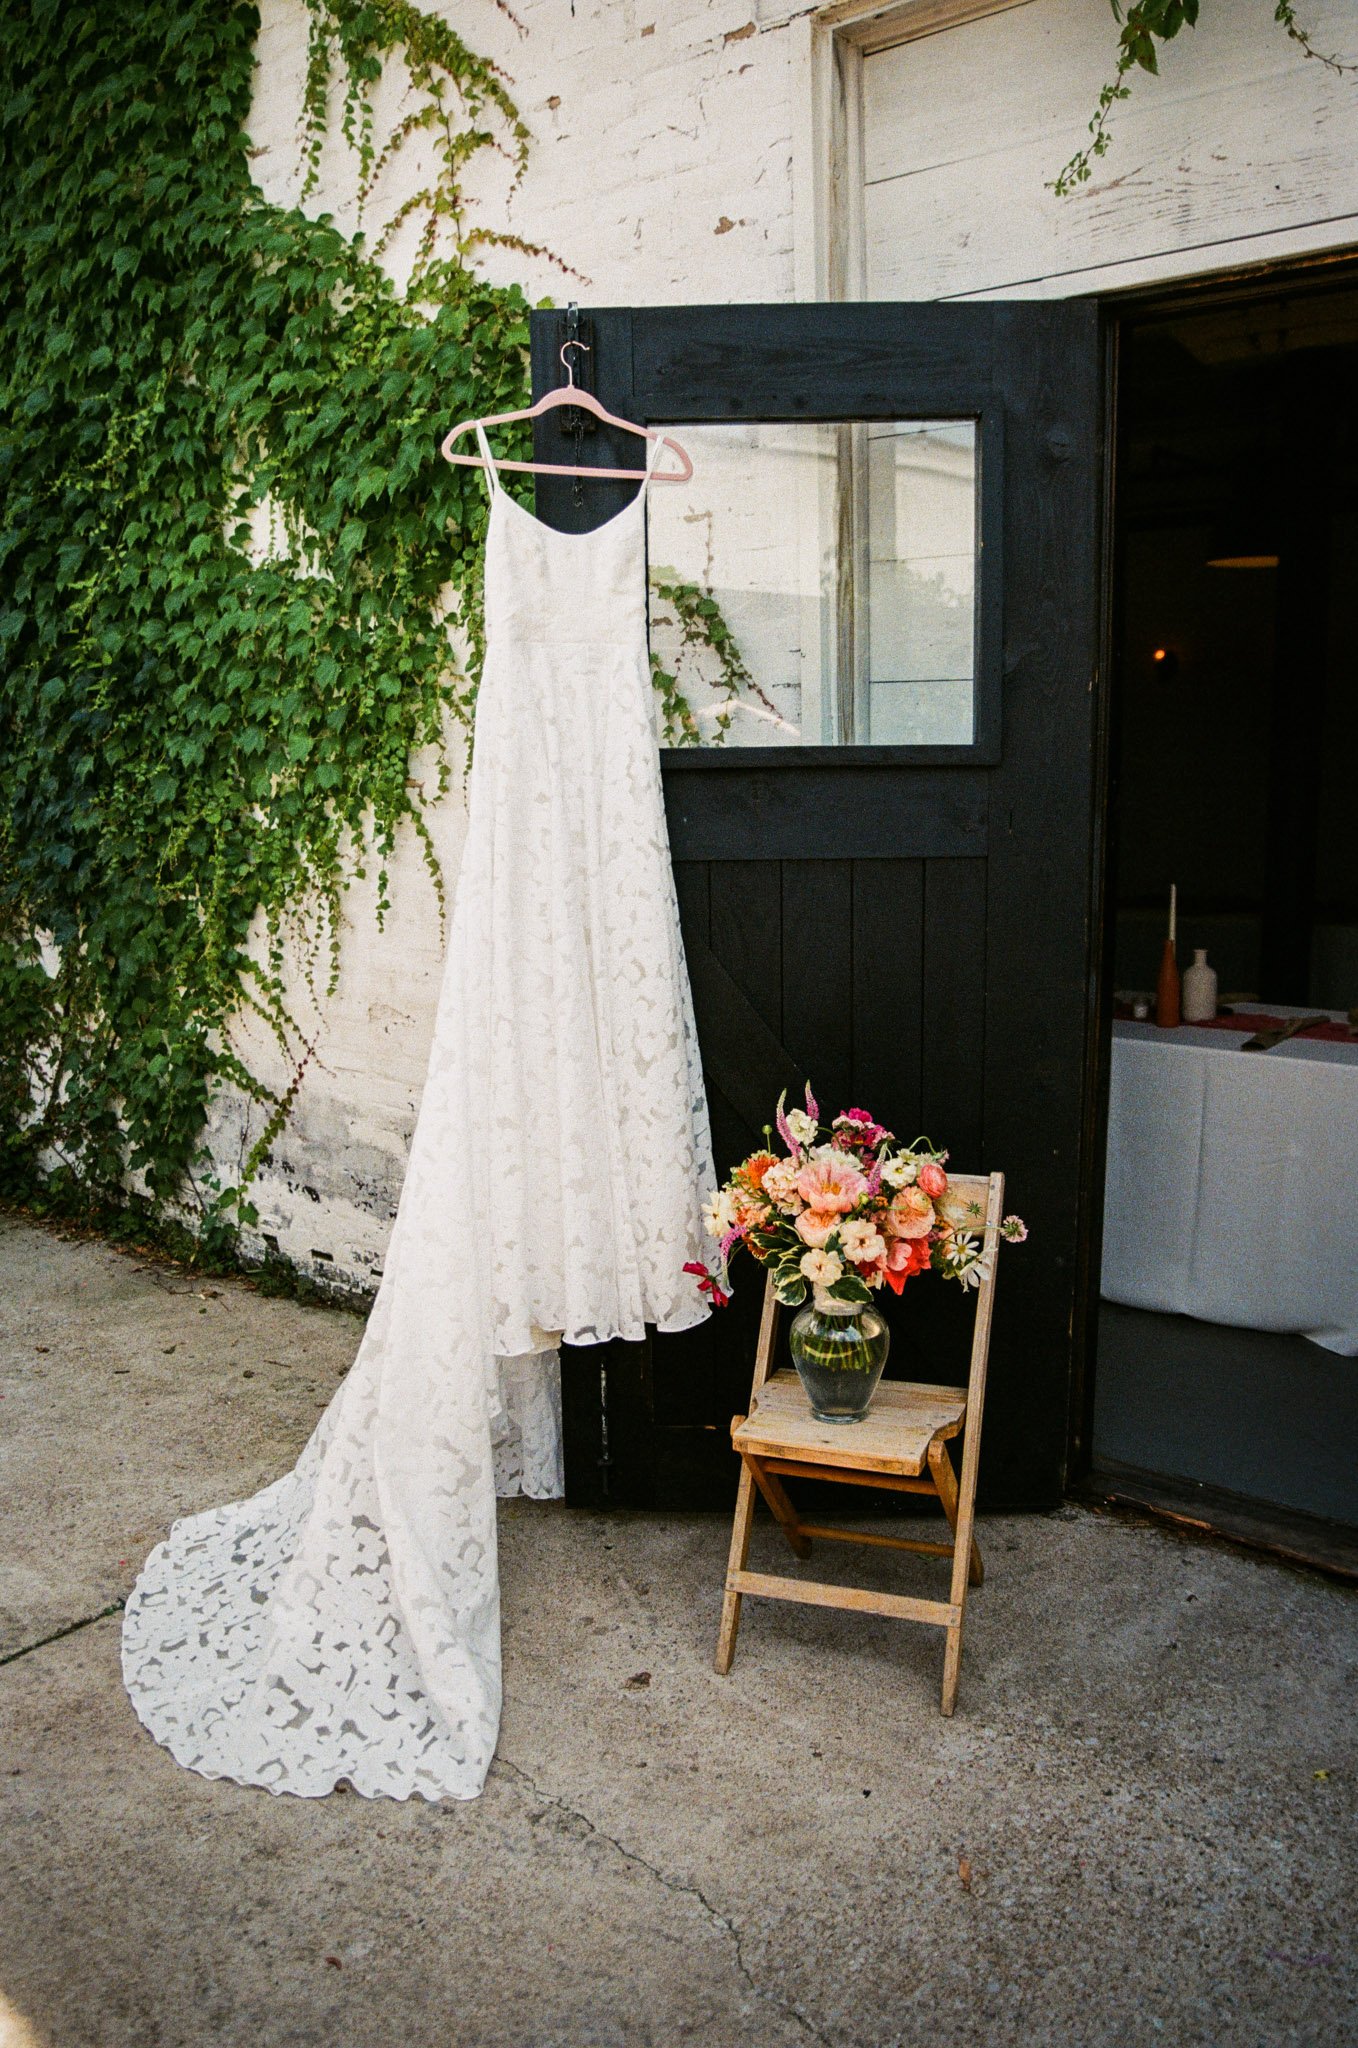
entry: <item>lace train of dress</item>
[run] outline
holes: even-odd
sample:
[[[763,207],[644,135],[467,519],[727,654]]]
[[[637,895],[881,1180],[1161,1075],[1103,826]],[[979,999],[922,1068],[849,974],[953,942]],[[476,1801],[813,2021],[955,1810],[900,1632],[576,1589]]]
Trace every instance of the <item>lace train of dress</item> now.
[[[663,811],[646,648],[643,491],[615,518],[586,536],[554,532],[504,494],[493,472],[486,564],[487,657],[479,700],[469,817],[427,1079],[380,1288],[357,1357],[293,1471],[249,1500],[182,1519],[149,1557],[125,1612],[123,1677],[139,1717],[180,1762],[200,1773],[312,1797],[345,1778],[364,1795],[472,1798],[481,1790],[498,1734],[501,1679],[495,1492],[561,1493],[558,1340],[640,1339],[647,1323],[682,1330],[708,1313],[683,1262],[702,1256],[701,1201],[713,1185],[707,1117]]]

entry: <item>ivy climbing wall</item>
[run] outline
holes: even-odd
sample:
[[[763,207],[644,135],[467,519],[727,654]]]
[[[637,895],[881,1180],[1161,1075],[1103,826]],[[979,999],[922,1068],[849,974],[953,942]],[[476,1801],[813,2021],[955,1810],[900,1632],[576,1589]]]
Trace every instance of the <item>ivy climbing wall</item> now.
[[[777,297],[789,293],[787,66],[777,32],[761,36],[734,6],[677,9],[649,22],[630,6],[461,0],[438,15],[398,1],[280,0],[263,11],[224,0],[161,0],[95,12],[24,0],[0,24],[4,85],[0,502],[0,1194],[90,1214],[126,1197],[225,1248],[267,1249],[341,1284],[367,1285],[378,1268],[402,1175],[443,962],[443,911],[462,839],[461,777],[474,703],[483,500],[479,478],[437,462],[438,433],[451,419],[521,399],[529,298]]]

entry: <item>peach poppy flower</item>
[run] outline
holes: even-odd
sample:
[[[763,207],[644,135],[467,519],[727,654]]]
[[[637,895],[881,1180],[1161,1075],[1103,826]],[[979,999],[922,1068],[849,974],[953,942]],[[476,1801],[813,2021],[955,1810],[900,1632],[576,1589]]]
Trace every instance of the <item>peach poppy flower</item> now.
[[[795,1225],[796,1232],[807,1245],[813,1248],[822,1248],[840,1223],[842,1218],[838,1212],[806,1209],[797,1217]]]
[[[935,1224],[935,1212],[927,1195],[917,1186],[910,1186],[900,1190],[892,1199],[886,1218],[887,1227],[896,1238],[911,1240],[925,1237]]]
[[[811,1210],[844,1213],[851,1210],[866,1189],[866,1178],[848,1156],[825,1147],[816,1157],[805,1164],[797,1175],[796,1189]]]
[[[928,1162],[919,1168],[915,1182],[931,1200],[938,1200],[947,1192],[948,1178],[942,1166],[934,1162]]]

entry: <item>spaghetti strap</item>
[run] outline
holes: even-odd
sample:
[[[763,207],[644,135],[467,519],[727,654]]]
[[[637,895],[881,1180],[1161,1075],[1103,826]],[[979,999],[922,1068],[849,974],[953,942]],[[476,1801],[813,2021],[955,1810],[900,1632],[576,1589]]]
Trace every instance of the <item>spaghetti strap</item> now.
[[[648,444],[648,452],[645,467],[645,477],[642,485],[643,491],[654,476],[660,458],[663,453],[665,445],[663,434],[657,433],[654,440]]]
[[[496,466],[492,455],[482,422],[478,419],[475,423],[475,429],[485,467],[483,473],[488,479],[487,487],[489,495],[493,497],[501,487]]]

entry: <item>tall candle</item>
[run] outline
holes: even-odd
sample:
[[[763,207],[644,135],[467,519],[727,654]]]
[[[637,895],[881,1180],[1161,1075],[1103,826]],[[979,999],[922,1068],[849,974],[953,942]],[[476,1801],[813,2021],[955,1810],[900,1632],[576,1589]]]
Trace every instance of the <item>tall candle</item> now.
[[[1170,888],[1169,921],[1168,937],[1172,946],[1176,941],[1177,885],[1171,883]]]

